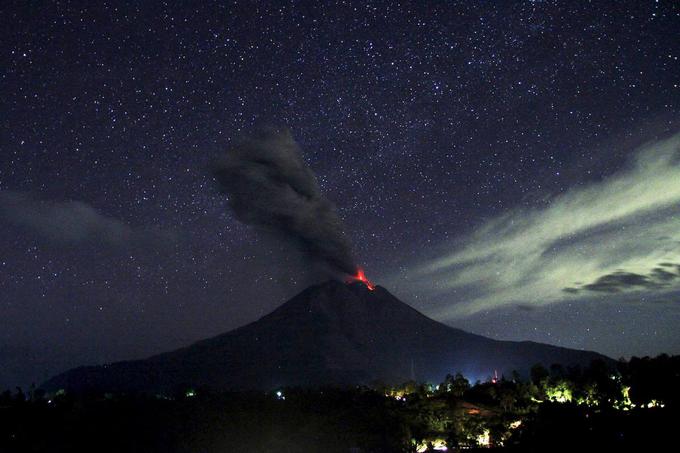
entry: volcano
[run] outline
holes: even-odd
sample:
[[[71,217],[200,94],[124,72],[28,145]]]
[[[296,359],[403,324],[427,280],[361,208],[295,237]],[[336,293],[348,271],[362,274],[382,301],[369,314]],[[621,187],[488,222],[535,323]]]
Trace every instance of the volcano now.
[[[588,365],[594,359],[612,360],[595,352],[568,349],[534,342],[498,341],[450,327],[431,319],[399,300],[381,286],[370,286],[361,280],[348,283],[330,281],[308,288],[259,320],[224,334],[201,341],[181,349],[140,360],[76,368],[52,378],[42,386],[46,390],[134,392],[162,392],[173,391],[183,386],[206,386],[215,390],[273,389],[285,386],[308,386],[383,383],[401,383],[409,380],[441,382],[448,373],[461,372],[471,379],[484,379],[496,372],[509,375],[514,369],[525,376],[534,364]]]

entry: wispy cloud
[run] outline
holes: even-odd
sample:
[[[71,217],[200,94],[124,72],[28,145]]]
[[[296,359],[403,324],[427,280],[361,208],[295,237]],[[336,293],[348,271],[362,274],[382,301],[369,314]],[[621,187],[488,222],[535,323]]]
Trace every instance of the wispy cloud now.
[[[24,230],[56,245],[75,245],[86,243],[111,247],[119,247],[127,245],[158,244],[172,239],[173,235],[168,232],[146,227],[134,227],[119,219],[102,214],[90,205],[81,201],[69,200],[65,201],[39,200],[27,192],[0,191],[0,224],[6,223]]]
[[[481,226],[477,231],[452,245],[449,252],[418,266],[417,274],[429,281],[436,281],[437,292],[463,294],[466,299],[446,309],[442,316],[459,316],[513,304],[525,306],[553,303],[586,295],[596,297],[618,293],[641,293],[655,295],[680,287],[680,133],[667,140],[648,145],[638,150],[626,169],[600,182],[574,188],[552,199],[545,208],[514,210]]]

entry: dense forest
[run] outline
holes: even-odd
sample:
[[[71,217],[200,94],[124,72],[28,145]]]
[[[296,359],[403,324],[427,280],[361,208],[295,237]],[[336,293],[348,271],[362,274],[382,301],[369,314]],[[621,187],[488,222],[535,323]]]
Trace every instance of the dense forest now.
[[[0,395],[0,451],[5,452],[204,452],[404,452],[491,448],[510,451],[601,450],[636,449],[642,451],[672,445],[675,439],[673,428],[680,417],[680,356],[661,355],[655,358],[634,358],[629,361],[620,360],[614,369],[597,360],[585,368],[565,368],[557,364],[548,369],[537,365],[531,371],[531,379],[521,379],[519,375],[491,377],[485,382],[470,383],[462,374],[449,374],[439,384],[410,382],[390,387],[375,381],[370,386],[347,388],[284,388],[265,393],[216,393],[187,384],[169,395],[68,394],[62,391],[49,395],[37,388],[6,391]]]

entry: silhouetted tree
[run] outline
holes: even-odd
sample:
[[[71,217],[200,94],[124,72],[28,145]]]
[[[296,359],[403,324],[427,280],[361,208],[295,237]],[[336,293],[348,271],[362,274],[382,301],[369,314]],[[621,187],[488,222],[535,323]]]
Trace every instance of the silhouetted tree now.
[[[543,381],[549,377],[549,373],[547,369],[543,365],[539,364],[535,364],[530,371],[531,381],[536,385],[540,385]]]

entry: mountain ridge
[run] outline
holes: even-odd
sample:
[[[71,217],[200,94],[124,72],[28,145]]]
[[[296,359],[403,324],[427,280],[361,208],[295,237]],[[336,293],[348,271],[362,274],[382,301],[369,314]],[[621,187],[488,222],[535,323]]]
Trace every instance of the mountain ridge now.
[[[269,389],[284,386],[316,386],[332,384],[365,384],[375,381],[397,383],[412,379],[439,383],[447,373],[460,371],[470,377],[482,379],[495,372],[506,373],[516,370],[525,375],[533,364],[586,365],[595,358],[612,363],[611,359],[596,352],[575,350],[533,342],[519,342],[495,340],[448,326],[426,316],[398,299],[381,286],[371,290],[360,282],[348,284],[332,280],[321,284],[310,286],[274,310],[255,321],[225,333],[199,341],[185,347],[138,360],[72,369],[50,379],[42,386],[47,390],[67,389],[73,391],[121,391],[164,392],[183,386],[206,386],[219,390]]]

